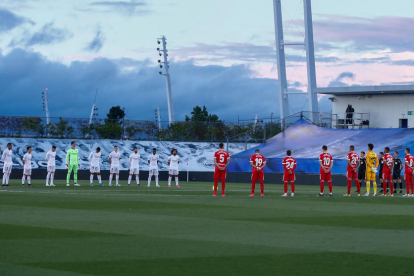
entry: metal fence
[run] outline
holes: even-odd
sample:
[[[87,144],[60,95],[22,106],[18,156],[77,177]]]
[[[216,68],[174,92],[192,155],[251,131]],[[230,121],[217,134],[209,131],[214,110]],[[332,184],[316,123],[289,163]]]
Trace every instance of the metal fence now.
[[[262,142],[279,133],[284,129],[301,118],[306,119],[320,126],[328,127],[332,127],[332,114],[301,112],[292,115],[282,120],[273,118],[269,118],[246,120],[241,120],[234,122],[216,121],[218,122],[181,121],[170,125],[166,122],[143,121],[124,119],[118,120],[96,119],[90,124],[88,118],[50,118],[50,123],[46,125],[46,118],[38,117],[30,117],[0,116],[0,137],[49,138],[100,139],[154,140],[177,141],[248,142],[253,142],[257,143]]]

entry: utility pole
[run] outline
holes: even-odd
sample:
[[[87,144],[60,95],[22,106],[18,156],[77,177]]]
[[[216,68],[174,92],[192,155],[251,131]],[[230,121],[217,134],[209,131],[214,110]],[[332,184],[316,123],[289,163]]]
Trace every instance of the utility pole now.
[[[161,70],[159,73],[161,75],[165,75],[167,84],[167,97],[168,107],[169,123],[170,125],[175,122],[174,110],[173,105],[172,95],[171,84],[171,80],[169,71],[168,52],[166,45],[167,44],[165,36],[161,36],[163,37],[157,39],[157,43],[160,44],[162,43],[162,49],[158,48],[157,49],[158,52],[160,57],[163,56],[163,63],[160,59],[158,61],[160,68],[164,68],[164,74]]]

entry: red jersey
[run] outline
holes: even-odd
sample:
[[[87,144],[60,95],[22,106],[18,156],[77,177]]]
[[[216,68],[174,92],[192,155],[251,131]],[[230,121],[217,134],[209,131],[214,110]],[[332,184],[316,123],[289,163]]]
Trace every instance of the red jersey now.
[[[250,162],[251,162],[257,167],[262,167],[263,165],[266,161],[265,157],[259,154],[260,155],[256,155],[256,154],[251,157]],[[255,169],[254,166],[253,169]]]
[[[414,171],[407,166],[413,167],[414,163],[414,158],[411,154],[407,154],[409,155],[406,155],[404,159],[405,159],[405,166],[406,164],[405,170],[405,174],[412,174],[413,172]]]
[[[321,153],[319,157],[319,161],[322,161],[322,164],[323,168],[328,169],[329,169],[333,161],[333,160],[332,156],[328,153]]]
[[[230,158],[229,153],[223,150],[218,150],[220,151],[215,152],[214,157],[216,160],[216,161],[220,167],[224,167],[227,163],[227,160]]]
[[[347,160],[351,162],[348,162],[347,170],[352,171],[357,168],[359,161],[359,155],[355,152],[349,152],[347,156]]]
[[[284,172],[287,173],[289,173],[289,171],[292,171],[293,174],[295,169],[296,169],[297,165],[295,158],[291,157],[292,156],[288,156],[284,158],[282,163],[284,168]]]
[[[392,156],[388,153],[385,153],[383,157],[384,166],[383,167],[383,173],[391,173],[393,164],[394,161]]]

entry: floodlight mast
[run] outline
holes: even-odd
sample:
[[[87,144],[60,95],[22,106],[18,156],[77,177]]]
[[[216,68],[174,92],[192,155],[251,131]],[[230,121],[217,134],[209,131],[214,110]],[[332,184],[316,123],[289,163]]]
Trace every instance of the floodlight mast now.
[[[159,59],[160,68],[164,68],[164,73],[160,72],[161,75],[165,75],[167,84],[167,97],[168,107],[169,123],[170,125],[175,122],[174,110],[173,105],[172,96],[171,81],[169,72],[168,51],[166,45],[166,38],[167,37],[163,36],[160,38],[158,38],[158,44],[160,44],[160,39],[162,44],[163,49],[157,48],[158,52],[159,50],[159,56],[163,55],[164,59],[162,63]],[[164,64],[164,66],[161,65]]]
[[[284,38],[283,30],[282,13],[281,0],[273,0],[274,8],[274,16],[275,32],[276,48],[278,72],[280,116],[281,120],[282,130],[285,126],[285,118],[289,116],[289,105],[288,96],[289,94],[308,95],[309,101],[309,110],[313,116],[314,123],[318,123],[318,106],[317,95],[315,92],[316,86],[316,73],[315,66],[314,47],[312,17],[311,4],[311,0],[303,0],[305,28],[305,39],[304,43],[285,43]],[[284,50],[285,46],[296,46],[301,45],[305,46],[307,59],[307,70],[308,86],[307,93],[287,92],[288,83],[286,77],[286,69],[285,54]]]
[[[44,105],[46,116],[46,122],[48,126],[50,123],[50,116],[48,106],[48,88],[46,88],[43,94],[44,94]]]
[[[89,125],[91,125],[94,117],[98,115],[98,114],[94,112],[98,110],[98,107],[96,105],[96,101],[98,90],[99,89],[96,89],[95,98],[93,103],[91,112],[90,116]]]

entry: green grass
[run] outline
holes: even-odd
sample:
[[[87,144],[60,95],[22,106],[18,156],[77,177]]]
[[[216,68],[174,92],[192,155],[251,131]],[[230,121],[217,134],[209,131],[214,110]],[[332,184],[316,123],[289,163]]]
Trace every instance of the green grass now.
[[[82,187],[65,187],[63,182],[57,181],[57,187],[45,187],[42,181],[34,181],[35,187],[22,187],[16,179],[12,188],[0,188],[0,275],[198,275],[410,275],[414,258],[414,198],[402,198],[400,193],[393,198],[356,197],[354,192],[350,198],[341,196],[346,192],[346,187],[334,187],[334,197],[317,198],[318,186],[297,186],[296,197],[281,198],[282,185],[266,185],[265,197],[249,198],[250,184],[227,183],[227,198],[212,198],[212,183],[181,182],[181,188],[167,188],[165,182],[160,183],[163,188],[145,187],[128,186],[122,181],[122,187],[90,187],[85,180]]]

